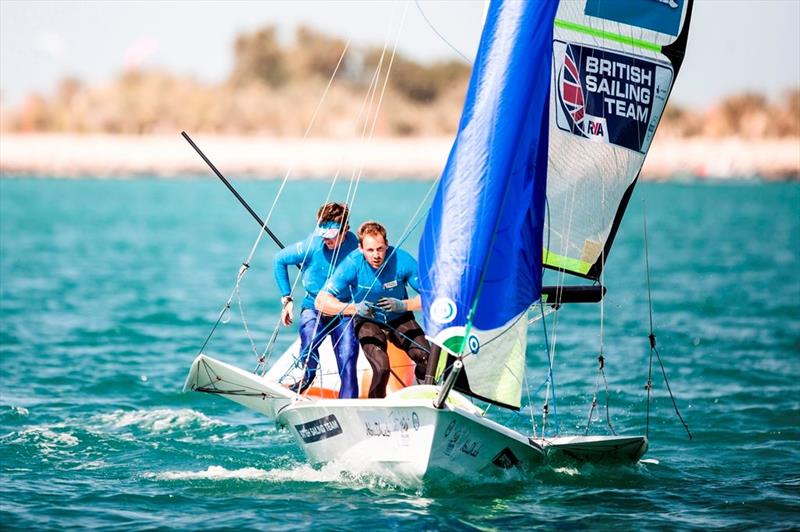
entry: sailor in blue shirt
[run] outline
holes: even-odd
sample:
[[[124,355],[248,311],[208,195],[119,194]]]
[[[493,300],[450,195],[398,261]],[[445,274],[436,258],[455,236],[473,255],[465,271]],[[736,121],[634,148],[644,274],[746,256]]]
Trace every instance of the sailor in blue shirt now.
[[[306,367],[303,381],[291,386],[294,391],[301,393],[311,385],[316,375],[319,364],[319,347],[326,336],[330,335],[337,361],[341,383],[339,398],[358,398],[358,384],[356,368],[358,345],[351,320],[338,315],[326,316],[314,309],[315,297],[337,265],[358,247],[356,238],[349,230],[349,213],[346,205],[335,203],[326,203],[317,212],[318,228],[304,240],[288,246],[275,255],[273,262],[274,275],[282,296],[281,321],[286,327],[293,322],[293,303],[288,271],[288,265],[299,265],[302,271],[302,281],[306,292],[301,308],[299,329],[300,341],[300,361]]]
[[[407,291],[407,284],[418,291],[418,273],[417,261],[406,251],[388,246],[385,228],[376,222],[365,222],[358,230],[359,249],[351,253],[336,269],[316,298],[316,308],[326,315],[355,315],[355,332],[373,372],[369,398],[384,398],[391,370],[387,350],[389,341],[403,349],[416,364],[415,373],[420,381],[424,380],[430,346],[420,325],[415,321],[413,311],[421,309],[420,296],[409,298]]]

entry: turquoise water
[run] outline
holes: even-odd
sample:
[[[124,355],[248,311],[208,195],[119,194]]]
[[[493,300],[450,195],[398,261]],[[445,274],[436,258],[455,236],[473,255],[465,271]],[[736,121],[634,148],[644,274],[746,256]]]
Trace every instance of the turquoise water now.
[[[218,182],[199,177],[180,181],[0,180],[0,345],[3,373],[0,395],[0,522],[5,529],[88,527],[137,529],[230,528],[282,528],[504,529],[541,525],[548,528],[788,528],[800,525],[800,241],[800,186],[796,184],[646,184],[638,189],[608,261],[605,338],[612,424],[619,433],[644,432],[648,323],[640,198],[646,199],[656,334],[674,393],[695,438],[689,441],[674,414],[661,377],[656,374],[650,426],[651,448],[644,462],[634,467],[545,466],[522,481],[490,485],[462,483],[403,488],[370,477],[353,477],[332,467],[308,467],[287,432],[222,398],[179,393],[189,366],[233,287],[235,276],[258,234],[257,226]],[[598,306],[576,306],[559,311],[558,326],[548,319],[548,334],[556,336],[557,419],[562,433],[583,433],[593,390],[598,344]],[[361,183],[353,218],[384,220],[395,243],[430,186],[419,182]],[[248,323],[258,347],[264,346],[279,314],[269,263],[275,246],[265,239],[259,246],[241,290]],[[276,209],[272,229],[287,242],[301,238],[328,190],[323,182],[291,182]],[[237,313],[215,335],[205,352],[248,369],[255,359]],[[545,378],[546,359],[539,323],[531,331],[527,376],[533,392]],[[279,186],[276,182],[245,182],[240,190],[263,214]],[[492,411],[492,416],[520,430],[530,430],[530,409],[517,414]],[[285,329],[277,347],[287,347],[295,333]],[[606,434],[603,413],[590,432]],[[533,409],[539,422],[542,395],[537,395]],[[343,198],[345,187],[337,187],[333,197]]]

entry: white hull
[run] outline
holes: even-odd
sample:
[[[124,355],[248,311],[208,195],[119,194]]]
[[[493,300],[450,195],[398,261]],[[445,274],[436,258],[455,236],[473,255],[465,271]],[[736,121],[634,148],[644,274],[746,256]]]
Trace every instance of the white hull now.
[[[415,485],[431,477],[492,478],[523,477],[545,461],[573,460],[589,462],[636,462],[648,448],[646,437],[600,436],[559,437],[536,442],[485,417],[467,398],[455,391],[450,393],[444,408],[436,409],[432,404],[440,388],[432,386],[411,386],[394,393],[383,399],[322,399],[299,395],[273,381],[204,355],[199,355],[192,364],[184,389],[220,395],[267,416],[288,429],[311,463],[318,464],[334,462],[349,472],[374,474],[402,484]]]
[[[452,392],[445,407],[440,410],[433,407],[432,400],[439,389],[431,386],[413,386],[382,399],[356,400],[323,400],[293,404],[280,412],[277,421],[288,428],[310,461],[315,464],[335,462],[349,471],[375,474],[403,484],[417,484],[430,477],[450,476],[472,478],[523,476],[544,461],[544,454],[541,448],[524,436],[481,416],[478,410],[456,392]]]
[[[545,440],[543,447],[549,460],[561,460],[561,459],[595,463],[608,462],[620,462],[635,463],[644,455],[648,448],[648,440],[646,436],[563,436]]]
[[[293,392],[287,388],[271,380],[246,371],[226,363],[201,354],[194,360],[184,385],[183,391],[197,391],[220,395],[271,418],[275,418],[281,409],[296,401],[305,402],[309,400]]]

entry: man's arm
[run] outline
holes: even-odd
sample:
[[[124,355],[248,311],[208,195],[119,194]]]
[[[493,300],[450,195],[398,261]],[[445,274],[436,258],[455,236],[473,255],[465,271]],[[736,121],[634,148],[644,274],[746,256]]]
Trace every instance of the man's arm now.
[[[316,309],[326,315],[332,316],[340,313],[348,316],[356,314],[356,305],[351,303],[343,303],[330,293],[322,289],[318,294],[315,300],[315,305]]]
[[[419,295],[401,300],[394,298],[383,298],[379,301],[379,305],[384,311],[397,313],[409,311],[416,311],[421,310],[421,297]],[[417,263],[410,254],[402,250],[398,250],[398,258],[401,262],[401,279],[416,291],[419,291],[418,286]]]
[[[352,263],[350,257],[346,257],[336,268],[331,276],[320,291],[315,299],[315,308],[319,311],[326,315],[332,316],[341,314],[350,316],[356,314],[358,310],[355,304],[348,303],[344,303],[338,299],[338,295],[352,292],[351,285],[355,285],[357,281],[357,276]]]
[[[407,311],[416,311],[421,310],[421,295],[416,296],[405,300]]]
[[[276,283],[282,297],[291,295],[291,286],[289,278],[288,269],[288,265],[301,265],[306,255],[307,245],[307,241],[301,241],[290,245],[275,254],[273,258],[273,272]]]
[[[416,292],[419,292],[418,267],[418,262],[409,254],[407,254],[407,265],[408,269],[407,282]],[[412,311],[416,311],[421,310],[421,296],[419,295],[405,299],[407,310]]]
[[[289,279],[288,268],[289,264],[301,265],[305,258],[308,247],[306,241],[301,241],[291,245],[276,253],[273,259],[273,271],[275,280],[281,294],[281,305],[282,307],[280,321],[285,326],[291,325],[293,321],[293,301],[291,295],[291,288]]]

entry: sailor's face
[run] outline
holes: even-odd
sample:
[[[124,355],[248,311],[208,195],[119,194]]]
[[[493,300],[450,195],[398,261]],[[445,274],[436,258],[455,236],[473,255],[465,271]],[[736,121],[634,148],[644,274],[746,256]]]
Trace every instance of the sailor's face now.
[[[335,249],[340,246],[345,238],[346,234],[349,230],[349,226],[345,226],[345,227],[341,229],[336,237],[331,239],[323,239],[324,244],[327,248],[331,250]]]
[[[360,248],[366,260],[373,268],[377,268],[381,266],[385,258],[387,249],[387,245],[383,237],[379,235],[368,235],[364,236],[360,245]]]

